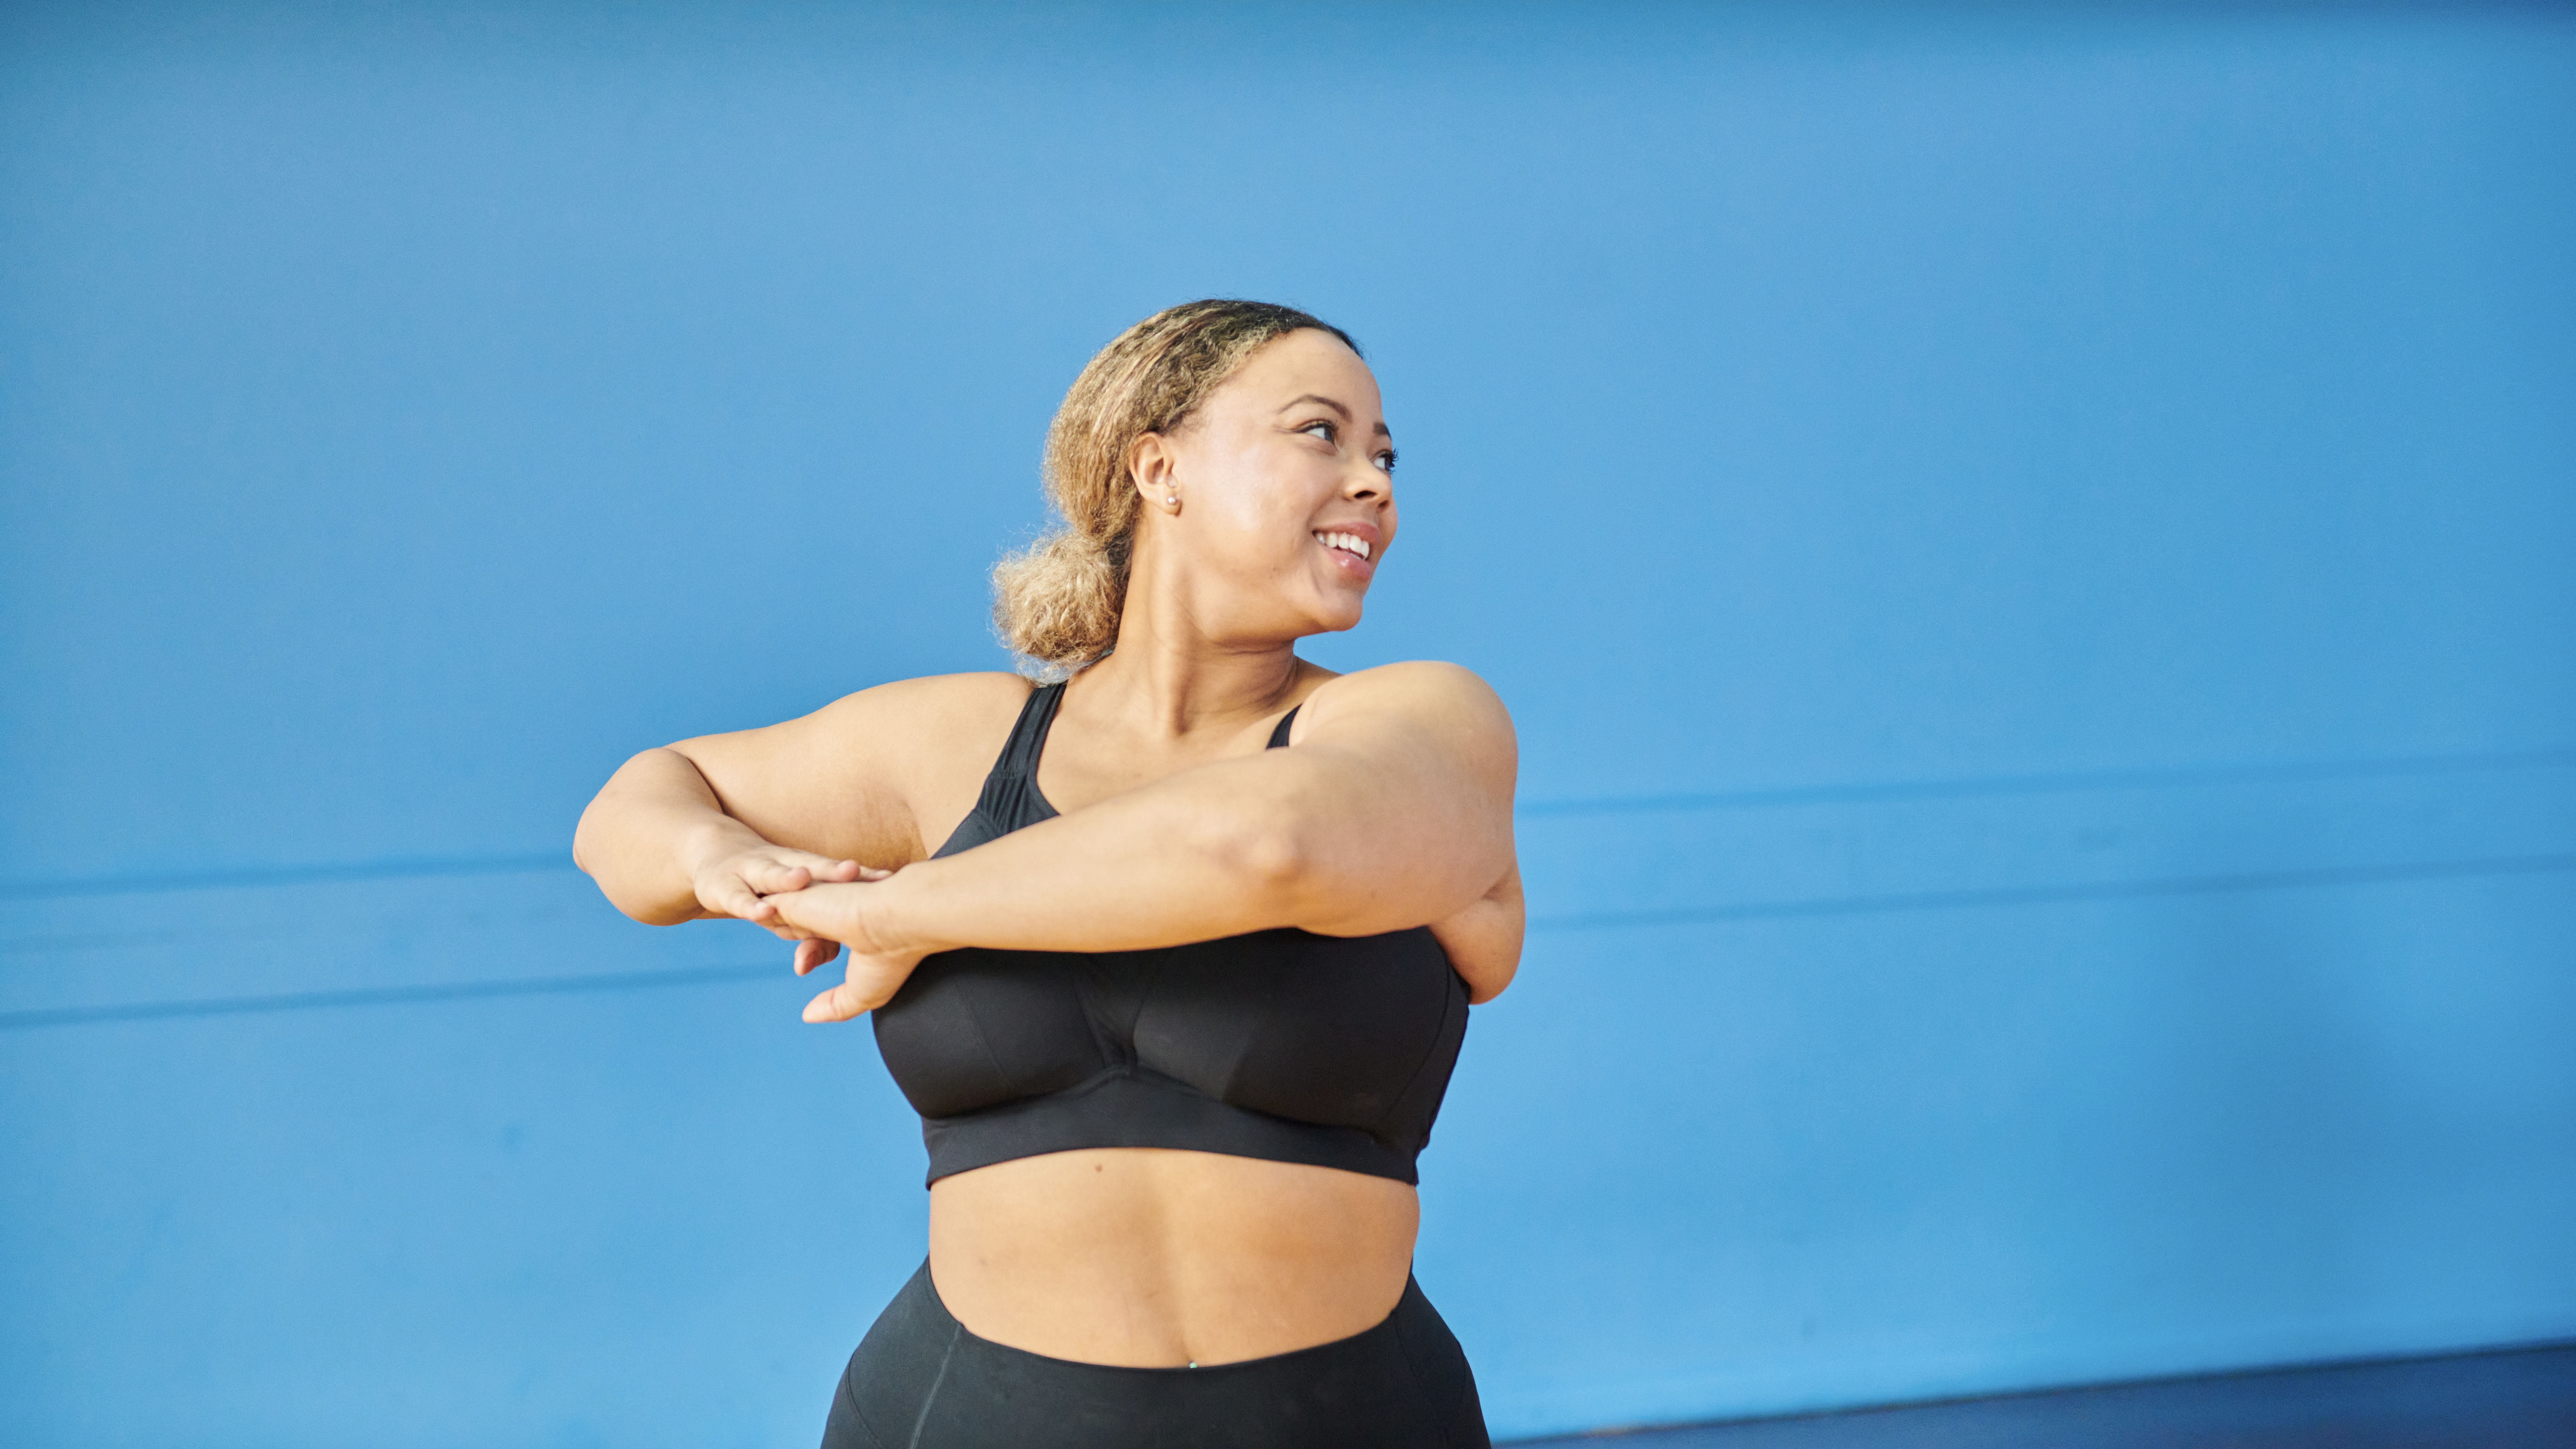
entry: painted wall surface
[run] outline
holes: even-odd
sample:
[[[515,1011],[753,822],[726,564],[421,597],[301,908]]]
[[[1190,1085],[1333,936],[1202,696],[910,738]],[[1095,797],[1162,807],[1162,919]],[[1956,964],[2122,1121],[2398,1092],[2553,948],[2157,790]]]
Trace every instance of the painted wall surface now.
[[[1083,359],[1129,320],[1198,294],[1287,299],[1351,327],[1377,362],[1405,453],[1405,531],[1359,632],[1318,643],[1330,665],[1445,656],[1484,671],[1516,709],[1526,758],[1521,829],[1535,928],[1521,985],[1478,1015],[1426,1172],[1421,1278],[1472,1351],[1495,1429],[1514,1434],[2576,1336],[2576,307],[2576,18],[2564,9],[2373,6],[542,7],[16,4],[0,19],[0,1440],[14,1445],[786,1445],[812,1442],[842,1357],[924,1251],[919,1139],[863,1028],[804,1028],[781,948],[745,926],[650,930],[617,917],[565,860],[572,818],[616,761],[649,743],[785,717],[886,678],[994,665],[982,570],[1041,523],[1034,464],[1046,416]]]

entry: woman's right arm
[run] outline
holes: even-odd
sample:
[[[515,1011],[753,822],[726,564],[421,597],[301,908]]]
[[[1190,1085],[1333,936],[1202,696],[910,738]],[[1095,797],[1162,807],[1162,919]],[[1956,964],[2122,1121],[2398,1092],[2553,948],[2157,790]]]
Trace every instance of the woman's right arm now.
[[[713,915],[737,915],[755,908],[761,893],[798,889],[818,881],[851,881],[863,878],[858,863],[773,843],[725,812],[718,796],[687,751],[698,740],[639,753],[618,769],[584,813],[575,835],[574,858],[620,911],[650,925],[669,925]]]
[[[574,860],[624,914],[656,926],[712,916],[755,916],[762,896],[825,881],[858,881],[924,857],[922,811],[963,813],[970,801],[939,796],[958,773],[941,754],[998,749],[1013,708],[1027,687],[1014,676],[995,673],[905,681],[856,693],[803,718],[760,729],[696,738],[638,754],[620,767],[586,809],[574,836]]]

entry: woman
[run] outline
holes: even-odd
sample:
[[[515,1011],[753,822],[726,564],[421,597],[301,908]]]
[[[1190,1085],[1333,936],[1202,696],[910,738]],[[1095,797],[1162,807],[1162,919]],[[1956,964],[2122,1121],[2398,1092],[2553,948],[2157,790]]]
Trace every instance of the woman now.
[[[1000,672],[911,680],[859,692],[801,720],[649,750],[620,768],[582,818],[575,857],[623,912],[652,924],[739,916],[795,942],[800,975],[848,952],[846,978],[805,1007],[808,1022],[873,1019],[890,1071],[923,1117],[931,1156],[929,1258],[853,1354],[825,1429],[825,1446],[1486,1444],[1474,1383],[1459,1346],[1409,1277],[1418,1220],[1414,1167],[1456,1056],[1469,1003],[1492,999],[1513,978],[1524,924],[1510,822],[1517,753],[1508,714],[1482,681],[1455,665],[1410,662],[1339,676],[1295,657],[1298,638],[1352,627],[1396,529],[1392,446],[1374,377],[1344,333],[1271,304],[1210,300],[1173,308],[1129,329],[1084,368],[1049,432],[1046,483],[1067,529],[996,571],[998,620],[1015,649],[1071,677],[1045,686]]]

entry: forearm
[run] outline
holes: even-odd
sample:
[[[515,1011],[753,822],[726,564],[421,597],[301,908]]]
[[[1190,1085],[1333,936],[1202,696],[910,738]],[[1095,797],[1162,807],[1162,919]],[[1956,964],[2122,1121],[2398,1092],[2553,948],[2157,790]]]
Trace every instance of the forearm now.
[[[1401,928],[1444,917],[1478,897],[1477,865],[1457,859],[1418,860],[1349,802],[1364,795],[1348,771],[1320,758],[1278,754],[1206,766],[1017,832],[955,857],[910,866],[882,886],[867,914],[891,939],[933,950],[962,946],[1097,951],[1153,948],[1287,925],[1346,935]]]
[[[574,858],[620,911],[647,924],[666,925],[704,917],[694,883],[699,868],[708,861],[764,845],[760,834],[726,814],[712,789],[689,759],[667,748],[641,753],[620,768],[585,811],[575,834]]]

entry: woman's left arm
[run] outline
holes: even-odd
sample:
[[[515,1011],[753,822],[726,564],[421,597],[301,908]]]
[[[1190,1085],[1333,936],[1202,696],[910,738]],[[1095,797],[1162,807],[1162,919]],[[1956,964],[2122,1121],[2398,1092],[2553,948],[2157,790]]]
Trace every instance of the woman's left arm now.
[[[1484,896],[1457,914],[1430,925],[1453,967],[1468,986],[1470,1004],[1481,1004],[1501,994],[1515,976],[1523,948],[1526,918],[1519,870],[1516,861]]]
[[[842,943],[851,949],[849,979],[807,1006],[807,1020],[846,1020],[887,1001],[924,954],[959,947],[1092,951],[1155,948],[1286,926],[1345,937],[1433,924],[1478,1000],[1499,992],[1517,958],[1520,908],[1510,820],[1518,751],[1508,715],[1488,685],[1460,666],[1415,662],[1356,673],[1320,687],[1301,710],[1294,747],[1199,766],[947,858],[909,865],[884,882],[816,885],[776,897],[780,934]],[[809,947],[797,954],[800,971],[830,958]]]

